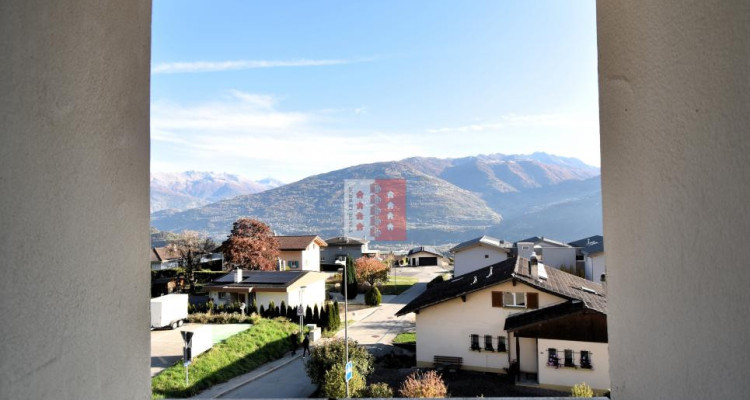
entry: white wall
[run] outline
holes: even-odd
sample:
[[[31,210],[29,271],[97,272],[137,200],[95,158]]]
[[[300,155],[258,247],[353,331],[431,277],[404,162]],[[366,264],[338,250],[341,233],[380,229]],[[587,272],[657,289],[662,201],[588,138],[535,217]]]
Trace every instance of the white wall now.
[[[508,353],[470,351],[470,334],[479,334],[481,347],[483,347],[483,335],[506,336],[508,348],[514,350],[515,342],[511,341],[504,329],[505,318],[512,313],[524,311],[526,309],[498,308],[491,307],[491,291],[507,291],[539,293],[539,307],[562,302],[560,298],[544,293],[520,283],[515,286],[508,282],[467,295],[467,303],[458,298],[422,310],[416,316],[417,346],[417,366],[431,366],[435,355],[454,356],[463,357],[463,364],[465,369],[485,370],[502,372],[502,368],[508,368]],[[493,346],[496,346],[496,337],[493,341]]]
[[[601,275],[606,272],[605,265],[606,257],[604,252],[585,256],[585,264],[586,278],[595,282],[600,283],[601,281]]]
[[[494,247],[479,244],[479,245],[463,250],[459,251],[454,254],[454,276],[459,276],[464,274],[502,261],[507,259],[507,253]]]
[[[723,399],[746,398],[750,371],[747,365],[750,352],[750,267],[750,247],[736,245],[729,251],[716,251],[747,237],[750,227],[750,142],[748,138],[750,94],[750,1],[707,1],[689,2],[664,0],[656,2],[629,2],[601,1],[597,3],[599,86],[604,236],[607,240],[608,322],[613,399]],[[721,298],[720,306],[706,298]]]
[[[303,261],[301,265],[302,270],[311,271],[320,271],[320,247],[313,241],[308,246],[302,255]]]
[[[9,399],[150,399],[149,356],[149,248],[149,91],[151,8],[150,1],[61,0],[57,1],[3,1],[0,6],[0,174],[0,244],[3,278],[0,282],[0,309],[4,318],[0,326],[0,398]]]
[[[543,339],[538,339],[538,361],[539,369],[538,376],[540,384],[572,387],[573,385],[584,382],[594,389],[605,390],[610,389],[609,368],[609,352],[607,343],[600,343]],[[574,351],[574,364],[580,366],[580,350],[590,351],[591,369],[566,367],[562,367],[564,360],[564,352],[567,348]],[[558,368],[547,366],[548,348],[556,348],[561,367]]]
[[[571,247],[542,247],[543,254],[542,261],[545,266],[547,266],[558,269],[564,265],[568,267],[576,267],[576,249]]]

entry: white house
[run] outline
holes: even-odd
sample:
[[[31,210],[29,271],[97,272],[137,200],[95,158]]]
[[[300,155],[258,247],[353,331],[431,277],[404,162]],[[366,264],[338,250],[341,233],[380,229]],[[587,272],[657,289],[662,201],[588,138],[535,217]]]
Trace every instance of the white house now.
[[[435,248],[427,246],[422,246],[411,249],[407,254],[408,261],[410,266],[440,266],[444,268],[448,266],[448,260],[438,251]]]
[[[326,300],[325,280],[328,274],[312,271],[254,271],[237,269],[204,286],[209,293],[209,298],[216,304],[223,304],[235,302],[243,302],[250,305],[254,299],[257,306],[267,307],[272,300],[277,306],[283,301],[290,306],[302,305],[304,307],[317,305],[322,308]]]
[[[585,272],[586,279],[596,282],[601,282],[601,277],[606,274],[606,259],[604,251],[604,245],[603,236],[599,235],[593,236],[569,243],[569,244],[577,249],[577,262],[582,265]]]
[[[281,270],[287,270],[320,271],[320,264],[321,248],[327,247],[327,243],[319,237],[314,235],[309,235],[305,236],[276,236],[279,246],[280,253],[279,257]]]
[[[576,267],[576,248],[566,243],[543,237],[536,237],[536,236],[516,242],[516,254],[520,257],[529,258],[532,252],[535,252],[545,266],[558,269],[562,266],[572,268]]]
[[[513,257],[492,265],[478,269],[432,286],[400,310],[397,315],[416,312],[417,354],[417,367],[433,367],[441,363],[446,357],[458,360],[464,369],[505,373],[517,362],[520,381],[560,389],[585,381],[594,388],[602,390],[609,388],[609,360],[607,348],[606,297],[602,286],[559,270],[545,267],[520,257]]]
[[[508,258],[513,244],[486,235],[463,242],[455,246],[450,250],[454,255],[454,276],[459,276],[490,265],[503,261]]]
[[[170,247],[152,247],[150,254],[150,264],[152,270],[160,270],[173,269],[179,267],[179,263],[180,255]]]

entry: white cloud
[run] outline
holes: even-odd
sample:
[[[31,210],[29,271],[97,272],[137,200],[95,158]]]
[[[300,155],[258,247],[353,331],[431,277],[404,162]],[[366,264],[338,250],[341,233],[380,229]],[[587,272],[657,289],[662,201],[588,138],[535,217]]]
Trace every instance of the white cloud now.
[[[152,74],[188,73],[199,72],[210,72],[267,68],[292,67],[305,67],[326,66],[348,64],[372,61],[374,57],[369,58],[343,59],[314,59],[282,60],[241,60],[219,61],[205,61],[183,62],[159,63],[152,68]]]

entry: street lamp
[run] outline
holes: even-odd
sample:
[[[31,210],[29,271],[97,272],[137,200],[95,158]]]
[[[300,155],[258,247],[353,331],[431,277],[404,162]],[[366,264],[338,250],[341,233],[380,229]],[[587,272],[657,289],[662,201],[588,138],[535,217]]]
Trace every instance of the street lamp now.
[[[349,356],[348,347],[348,286],[347,277],[348,273],[346,266],[346,259],[344,260],[336,260],[334,264],[342,265],[341,271],[342,271],[344,279],[344,287],[345,319],[345,365],[347,365],[349,361],[348,354]],[[347,379],[345,377],[346,393],[346,398],[349,398],[349,384]],[[338,310],[335,311],[338,312]]]

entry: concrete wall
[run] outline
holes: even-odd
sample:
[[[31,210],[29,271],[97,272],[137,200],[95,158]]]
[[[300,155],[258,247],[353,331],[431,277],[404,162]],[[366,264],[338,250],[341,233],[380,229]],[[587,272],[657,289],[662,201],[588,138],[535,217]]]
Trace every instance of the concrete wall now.
[[[467,295],[467,301],[463,302],[460,298],[447,301],[422,310],[416,315],[417,349],[417,365],[422,366],[432,366],[434,355],[454,356],[463,357],[463,364],[465,369],[483,370],[501,372],[508,367],[508,353],[504,352],[470,351],[470,334],[480,334],[480,346],[484,347],[483,335],[494,335],[493,346],[496,346],[496,336],[505,336],[508,349],[512,351],[511,358],[515,358],[515,343],[504,329],[505,320],[509,314],[527,311],[525,309],[492,307],[491,291],[505,291],[539,293],[539,306],[541,307],[562,302],[563,300],[520,283],[514,287],[510,281],[496,286]],[[536,353],[532,349],[531,354]]]
[[[599,343],[542,339],[538,339],[538,363],[539,367],[538,378],[541,385],[570,387],[581,382],[585,382],[594,389],[605,390],[610,387],[609,368],[609,355],[607,343]],[[549,348],[557,349],[560,365],[564,363],[564,350],[569,349],[574,351],[574,364],[580,366],[580,350],[590,351],[591,369],[564,367],[558,368],[547,366]]]
[[[597,8],[604,234],[607,239],[607,265],[609,297],[609,334],[612,387],[614,399],[680,398],[685,399],[730,399],[747,397],[750,311],[750,247],[736,246],[725,252],[727,243],[743,242],[750,231],[750,139],[750,1],[684,1],[634,2],[600,1]],[[707,301],[707,296],[721,302]]]
[[[472,271],[500,262],[507,259],[507,253],[494,247],[479,244],[479,245],[463,250],[456,252],[454,256],[454,276],[459,276]]]
[[[606,257],[604,252],[591,255],[585,255],[585,269],[586,279],[599,283],[601,282],[601,275],[606,273]]]
[[[558,269],[564,265],[568,267],[575,267],[576,263],[576,249],[571,247],[543,247],[543,252],[542,263],[546,266]]]
[[[150,1],[77,0],[41,1],[28,0],[0,2],[0,198],[0,242],[3,276],[0,280],[0,307],[4,319],[0,325],[0,398],[8,399],[150,399],[149,356],[149,240],[149,127]]]

